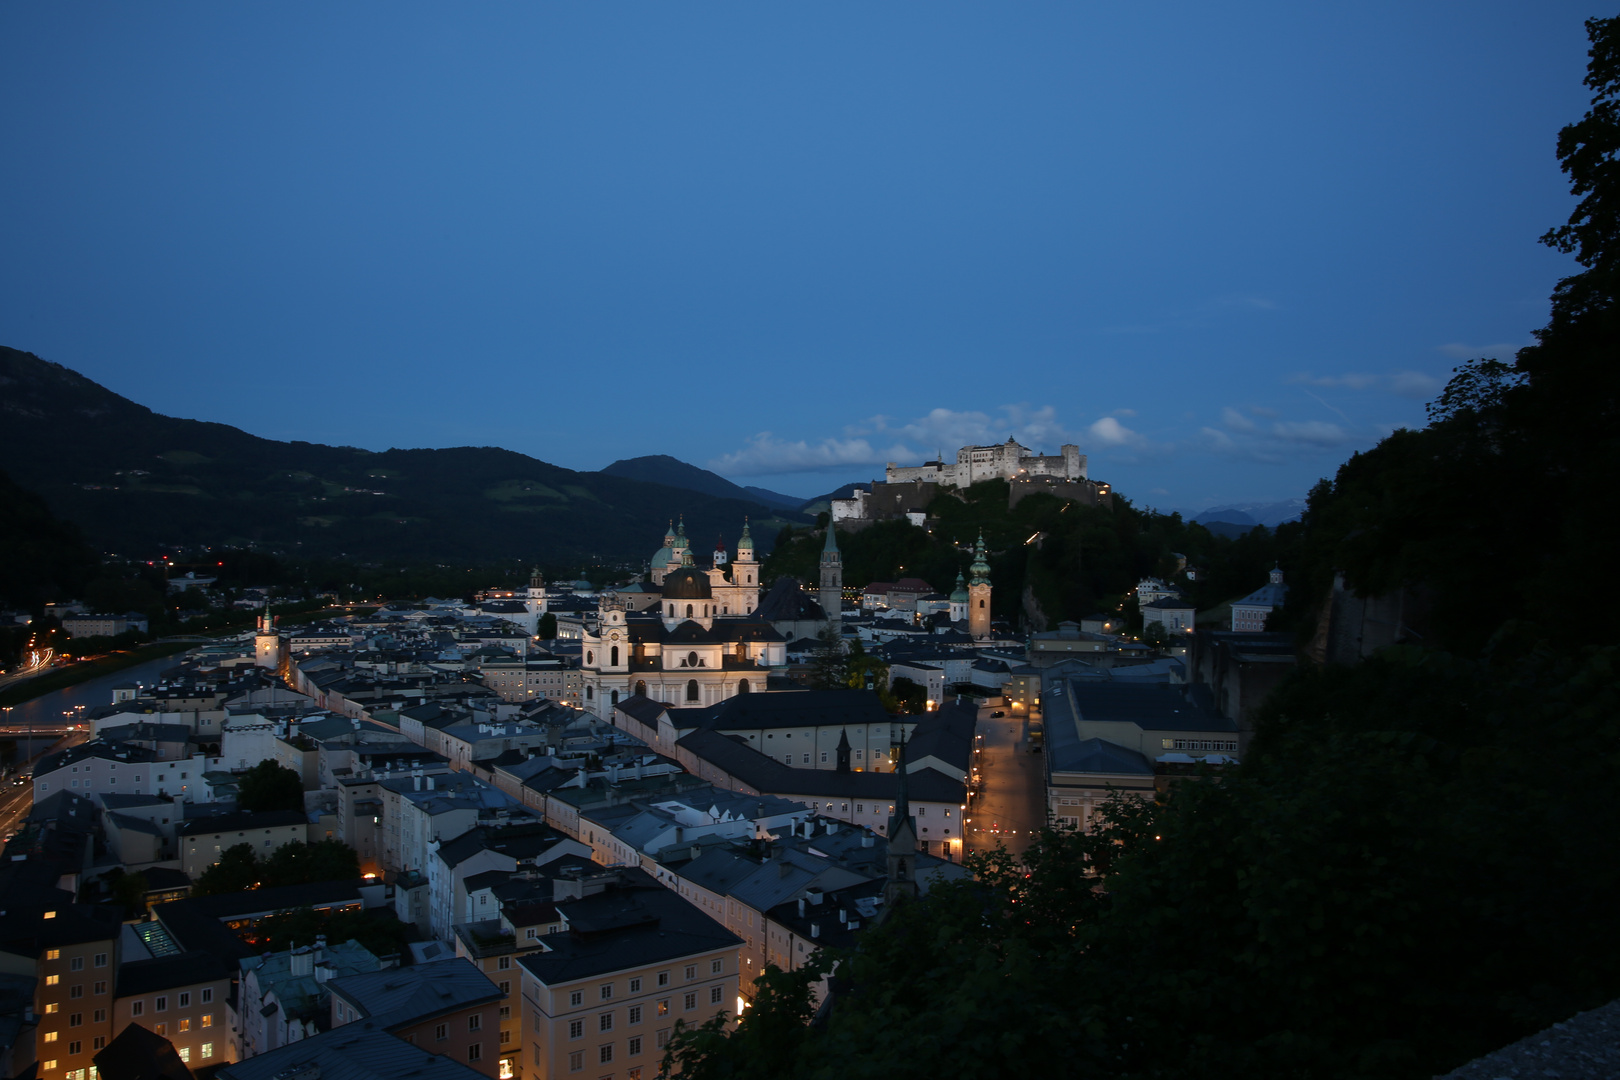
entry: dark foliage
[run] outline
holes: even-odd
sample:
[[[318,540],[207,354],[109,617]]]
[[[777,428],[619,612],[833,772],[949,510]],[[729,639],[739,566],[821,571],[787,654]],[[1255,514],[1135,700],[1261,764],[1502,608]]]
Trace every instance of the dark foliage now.
[[[258,763],[245,772],[238,783],[238,807],[245,811],[304,810],[302,781],[297,773],[269,759]]]

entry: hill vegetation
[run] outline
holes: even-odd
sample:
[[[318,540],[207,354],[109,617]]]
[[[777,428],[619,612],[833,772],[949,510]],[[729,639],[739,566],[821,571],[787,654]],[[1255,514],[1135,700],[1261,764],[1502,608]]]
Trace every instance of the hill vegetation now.
[[[0,448],[14,481],[45,498],[55,513],[76,525],[95,548],[127,555],[198,545],[259,548],[304,558],[363,553],[365,560],[454,563],[535,559],[615,561],[645,559],[672,518],[684,515],[690,534],[736,536],[746,516],[763,542],[787,519],[741,490],[723,496],[601,473],[575,472],[497,447],[367,450],[259,438],[228,425],[165,417],[108,390],[75,372],[16,349],[0,347]]]
[[[1310,624],[1336,578],[1366,596],[1406,590],[1429,608],[1428,634],[1351,666],[1305,666],[1267,701],[1242,764],[1216,782],[1183,783],[1158,803],[1117,801],[1106,825],[1090,835],[1049,831],[1020,865],[1001,855],[976,857],[977,883],[937,887],[924,902],[900,906],[837,968],[842,992],[822,1024],[803,1027],[809,977],[770,972],[771,986],[733,1031],[679,1032],[670,1052],[690,1079],[745,1075],[761,1059],[782,1077],[932,1076],[974,1072],[1130,1078],[1422,1078],[1438,1073],[1620,995],[1620,933],[1610,899],[1620,887],[1620,811],[1609,791],[1620,760],[1620,626],[1583,615],[1579,602],[1611,544],[1614,496],[1606,488],[1620,455],[1620,337],[1615,300],[1620,256],[1620,19],[1590,20],[1592,111],[1560,134],[1557,152],[1580,203],[1568,224],[1543,238],[1584,267],[1555,290],[1550,321],[1511,366],[1483,359],[1460,368],[1420,431],[1398,431],[1312,491],[1299,539],[1293,618]]]

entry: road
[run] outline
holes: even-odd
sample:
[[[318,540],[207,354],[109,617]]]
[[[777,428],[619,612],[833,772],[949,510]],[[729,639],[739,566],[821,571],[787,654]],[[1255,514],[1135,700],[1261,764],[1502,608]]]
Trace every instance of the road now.
[[[998,842],[1017,855],[1028,847],[1035,831],[1046,824],[1045,784],[1042,754],[1030,752],[1025,739],[1024,720],[990,716],[1000,708],[983,707],[977,722],[980,792],[970,803],[967,837],[970,852],[994,847]]]

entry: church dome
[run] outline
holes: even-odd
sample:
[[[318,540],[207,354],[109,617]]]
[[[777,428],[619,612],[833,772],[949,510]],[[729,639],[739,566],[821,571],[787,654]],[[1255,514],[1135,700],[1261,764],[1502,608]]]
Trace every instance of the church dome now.
[[[955,603],[969,603],[970,597],[965,584],[963,575],[959,572],[956,581],[954,590],[949,597],[949,601]]]
[[[662,593],[664,600],[709,600],[712,596],[710,580],[707,573],[692,567],[683,567],[669,573],[663,580]]]
[[[679,562],[675,557],[671,547],[666,546],[661,548],[651,557],[651,569],[656,570],[666,569],[673,564],[678,566]]]

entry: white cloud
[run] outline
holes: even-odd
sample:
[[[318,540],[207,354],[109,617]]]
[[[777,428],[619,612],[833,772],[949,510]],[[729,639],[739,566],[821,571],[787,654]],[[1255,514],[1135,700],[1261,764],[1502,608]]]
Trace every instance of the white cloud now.
[[[1139,446],[1145,441],[1140,434],[1127,428],[1112,416],[1105,416],[1092,424],[1087,430],[1092,440],[1105,447],[1130,446]]]
[[[1457,359],[1469,360],[1483,357],[1505,361],[1513,359],[1520,348],[1526,347],[1522,344],[1503,343],[1481,346],[1476,346],[1463,343],[1449,343],[1437,347],[1436,351],[1444,355]]]
[[[1410,371],[1403,371],[1390,376],[1390,390],[1399,396],[1422,400],[1430,399],[1438,393],[1444,384],[1440,379],[1420,372]]]
[[[935,409],[920,417],[904,421],[881,415],[844,427],[841,438],[826,438],[818,441],[783,439],[768,431],[754,435],[743,448],[710,461],[708,467],[725,476],[743,476],[793,472],[831,471],[861,466],[882,466],[890,461],[915,465],[939,453],[952,460],[959,446],[1001,443],[1010,437],[1040,453],[1054,454],[1063,443],[1084,444],[1083,434],[1065,428],[1052,406],[1033,407],[1022,403],[998,406],[994,412]]]
[[[1341,446],[1350,441],[1350,436],[1339,425],[1326,422],[1325,421],[1278,421],[1271,426],[1271,434],[1275,437],[1287,442],[1326,447]]]
[[[1257,430],[1257,425],[1250,419],[1234,408],[1225,407],[1222,414],[1224,424],[1231,429],[1242,432],[1252,432]]]
[[[1113,411],[1113,416],[1132,418],[1138,415],[1136,410],[1128,408],[1121,408]]]

